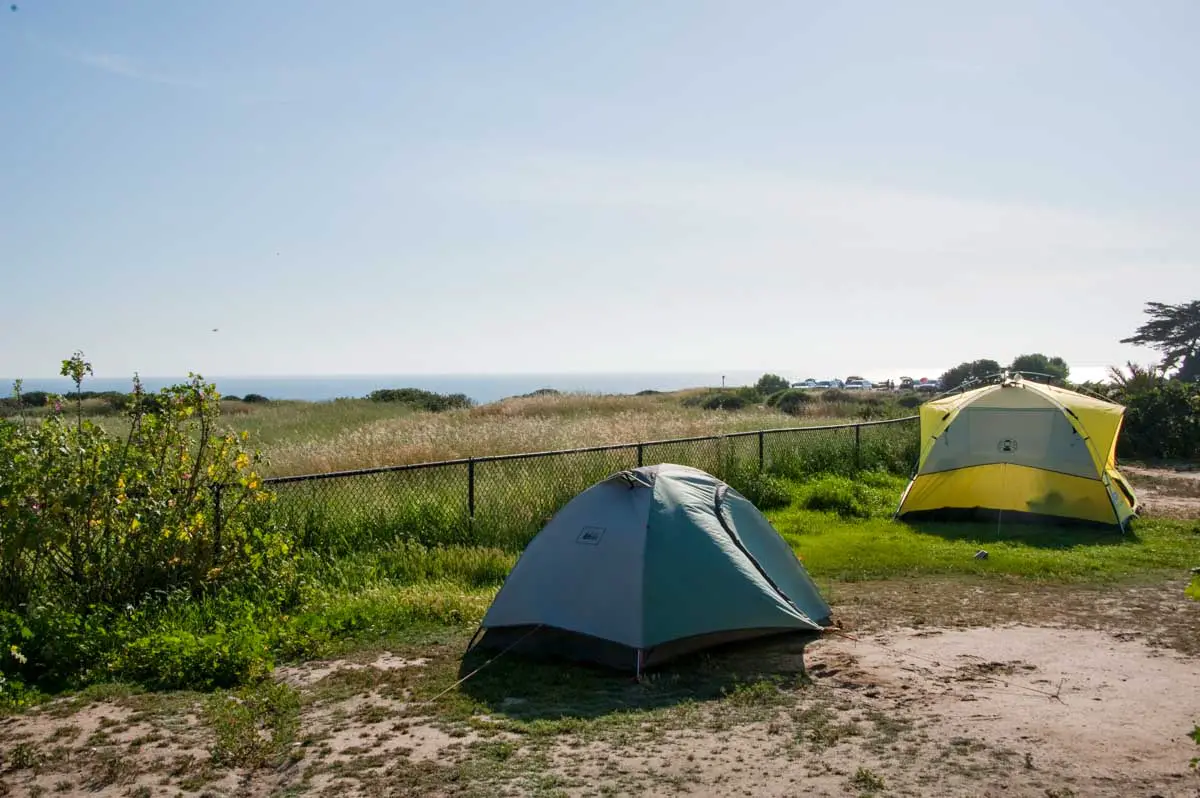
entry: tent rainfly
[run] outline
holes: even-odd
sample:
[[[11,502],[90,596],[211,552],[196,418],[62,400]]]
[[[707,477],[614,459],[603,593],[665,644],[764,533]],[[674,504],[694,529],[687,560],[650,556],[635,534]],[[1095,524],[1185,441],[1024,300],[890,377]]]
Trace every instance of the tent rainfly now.
[[[589,487],[569,501],[527,546],[490,606],[472,643],[473,649],[510,649],[529,655],[555,656],[638,672],[691,652],[729,642],[791,631],[820,631],[829,622],[831,611],[792,549],[750,501],[715,477],[697,469],[663,463],[619,472]]]
[[[992,384],[926,403],[920,410],[921,449],[917,471],[902,497],[896,518],[941,520],[994,518],[1041,521],[1080,521],[1124,527],[1139,509],[1133,490],[1116,467],[1116,447],[1125,407],[1062,388],[1024,380],[1018,374]]]

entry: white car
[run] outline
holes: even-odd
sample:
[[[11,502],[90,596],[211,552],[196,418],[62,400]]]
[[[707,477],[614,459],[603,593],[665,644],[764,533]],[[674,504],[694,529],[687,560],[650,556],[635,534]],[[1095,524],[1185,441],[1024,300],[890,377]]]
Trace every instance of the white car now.
[[[864,379],[848,380],[845,385],[845,390],[871,390],[874,386],[871,381]]]

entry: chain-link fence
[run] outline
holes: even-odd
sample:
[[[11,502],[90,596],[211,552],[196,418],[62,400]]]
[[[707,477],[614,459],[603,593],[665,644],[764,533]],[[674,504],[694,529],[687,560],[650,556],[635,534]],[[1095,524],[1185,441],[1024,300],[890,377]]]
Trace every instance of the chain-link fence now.
[[[909,474],[919,454],[916,416],[899,419],[832,426],[766,430],[700,438],[678,439],[527,454],[509,455],[269,479],[265,481],[275,493],[277,518],[300,532],[304,546],[326,552],[344,552],[407,540],[431,546],[469,543],[518,550],[573,496],[610,474],[642,465],[672,463],[699,468],[730,483],[760,473],[797,479],[815,473],[853,474],[866,468]]]

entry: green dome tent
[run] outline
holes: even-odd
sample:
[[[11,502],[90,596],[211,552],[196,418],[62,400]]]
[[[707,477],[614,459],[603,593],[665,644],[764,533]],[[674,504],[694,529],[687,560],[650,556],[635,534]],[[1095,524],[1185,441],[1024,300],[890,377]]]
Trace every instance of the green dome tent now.
[[[793,551],[756,507],[734,489],[705,472],[679,465],[665,464],[619,472],[586,489],[565,505],[528,545],[488,609],[471,648],[506,649],[533,655],[554,655],[638,672],[686,653],[732,641],[791,631],[820,631],[830,620],[830,609]]]

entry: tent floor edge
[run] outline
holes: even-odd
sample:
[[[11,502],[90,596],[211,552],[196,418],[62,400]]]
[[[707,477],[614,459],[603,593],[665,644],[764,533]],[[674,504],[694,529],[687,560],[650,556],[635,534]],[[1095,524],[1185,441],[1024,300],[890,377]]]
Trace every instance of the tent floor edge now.
[[[728,646],[790,635],[811,636],[814,640],[822,634],[822,626],[814,623],[811,627],[795,626],[715,631],[681,638],[642,648],[549,626],[543,626],[539,634],[522,639],[534,624],[487,628],[472,651],[497,650],[512,646],[511,652],[535,660],[572,662],[640,676],[647,670],[680,660],[697,653],[715,653]]]
[[[984,507],[943,507],[937,509],[905,511],[897,516],[896,520],[906,523],[932,522],[937,523],[996,523],[1002,516],[1004,525],[1015,524],[1100,529],[1120,529],[1122,525],[1115,517],[1113,521],[1100,521],[1060,515]]]

